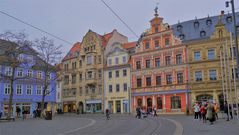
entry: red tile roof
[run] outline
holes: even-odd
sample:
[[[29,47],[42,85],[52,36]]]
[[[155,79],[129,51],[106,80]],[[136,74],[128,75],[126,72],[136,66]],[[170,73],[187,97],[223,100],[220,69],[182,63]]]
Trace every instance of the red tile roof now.
[[[123,48],[126,49],[130,49],[136,47],[136,43],[138,42],[135,41],[133,42],[129,42],[122,45]]]
[[[82,43],[78,42],[77,43],[76,42],[67,54],[63,59],[62,61],[63,61],[74,58],[76,57],[75,53],[78,51],[79,53],[81,48],[81,46],[80,48],[81,44]]]
[[[106,46],[108,42],[112,36],[113,35],[113,31],[111,32],[103,35],[99,35],[102,41],[102,46],[105,47],[106,47]]]

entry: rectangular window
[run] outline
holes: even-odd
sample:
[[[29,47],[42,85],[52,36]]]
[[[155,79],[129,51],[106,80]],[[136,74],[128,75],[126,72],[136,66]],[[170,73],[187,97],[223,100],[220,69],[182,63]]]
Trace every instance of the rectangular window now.
[[[160,58],[156,58],[155,61],[155,67],[160,67]]]
[[[119,64],[119,58],[117,56],[115,59],[115,64]]]
[[[171,57],[170,56],[166,56],[165,59],[166,63],[166,67],[167,66],[171,64]]]
[[[155,48],[159,48],[159,41],[157,40],[154,41]]]
[[[72,84],[75,84],[76,82],[76,75],[74,75],[76,74],[72,75]]]
[[[151,77],[146,77],[146,86],[151,86]]]
[[[195,74],[195,81],[202,81],[202,71],[196,71]]]
[[[21,95],[22,93],[22,85],[18,84],[16,86],[16,93],[17,95]]]
[[[141,78],[137,78],[137,87],[142,87],[142,82]]]
[[[88,94],[89,93],[88,88],[86,85],[85,90],[85,94]]]
[[[231,56],[231,58],[233,54],[235,59],[236,55],[236,47],[234,47],[232,48],[234,49],[230,48],[230,52]],[[232,50],[233,50],[233,51],[232,52]]]
[[[232,67],[232,78],[234,78],[234,74],[235,72],[235,77],[238,78],[237,69],[236,67],[234,72],[233,68]]]
[[[102,74],[101,70],[98,70],[98,77],[101,78],[102,78]]]
[[[42,86],[37,85],[39,86],[37,86],[36,95],[42,95]]]
[[[33,71],[32,70],[28,70],[27,73],[27,77],[31,78],[32,76],[33,78]]]
[[[161,76],[156,76],[156,85],[159,86],[161,85]]]
[[[5,84],[4,87],[4,93],[5,95],[9,95],[11,90],[11,85],[9,84]]]
[[[112,78],[112,72],[110,71],[109,70],[108,75],[109,79]]]
[[[169,38],[165,38],[165,47],[168,47],[170,44]]]
[[[88,79],[92,79],[93,78],[93,74],[92,71],[88,71],[87,74]]]
[[[82,77],[82,73],[80,73],[79,75],[79,79],[81,82],[83,78]]]
[[[166,75],[166,80],[167,84],[172,84],[172,75]]]
[[[64,83],[65,85],[69,84],[69,75],[65,75],[64,79]]]
[[[7,76],[11,76],[13,71],[12,72],[12,68],[10,67],[6,67],[5,70],[5,75]]]
[[[118,84],[116,84],[116,92],[119,92],[120,90],[120,85]]]
[[[93,63],[93,57],[91,56],[87,56],[87,64],[90,65]]]
[[[180,54],[176,55],[176,64],[182,64],[182,56],[183,55]]]
[[[136,69],[141,69],[141,61],[137,61],[136,64]]]
[[[111,66],[112,64],[112,60],[110,59],[108,59],[108,65]]]
[[[197,61],[201,60],[201,58],[200,51],[196,51],[195,53],[194,51],[194,60]]]
[[[101,55],[98,55],[98,63],[101,64]]]
[[[177,82],[178,84],[182,84],[183,82],[183,73],[177,73]]]
[[[42,72],[41,71],[37,71],[37,79],[42,79]]]
[[[79,66],[82,67],[82,60],[79,61]]]
[[[112,85],[109,85],[109,92],[110,94],[113,90],[112,89]]]
[[[45,91],[45,93],[46,95],[50,95],[51,91],[50,92],[50,87],[49,85]]]
[[[146,60],[145,62],[146,64],[146,68],[150,68],[150,60]]]
[[[145,44],[145,49],[149,49],[150,45],[149,41],[148,43],[147,41]]]
[[[215,53],[214,49],[210,49],[209,51],[208,49],[208,60],[212,60],[215,59]]]
[[[125,91],[127,91],[127,83],[125,83],[123,84],[124,90]]]
[[[27,85],[26,88],[27,86],[26,93],[28,95],[32,95],[32,85]]]
[[[127,76],[127,69],[123,69],[123,76]]]
[[[123,64],[126,64],[127,62],[126,56],[123,56]]]
[[[209,70],[209,76],[210,80],[217,80],[217,75],[216,70]]]
[[[98,85],[99,93],[100,94],[102,94],[102,85]]]
[[[119,70],[116,70],[115,73],[115,77],[119,77]]]
[[[17,77],[23,77],[23,69],[22,68],[18,68],[17,71]]]
[[[79,89],[79,93],[81,97],[83,92],[83,91],[81,86]]]

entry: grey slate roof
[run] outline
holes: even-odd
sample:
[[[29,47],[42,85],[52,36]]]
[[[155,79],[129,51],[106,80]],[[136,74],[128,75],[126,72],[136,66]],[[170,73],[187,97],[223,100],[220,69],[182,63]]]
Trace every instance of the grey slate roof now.
[[[186,21],[184,22],[180,22],[171,26],[173,28],[173,32],[175,36],[181,38],[183,42],[185,42],[195,40],[200,40],[209,38],[214,32],[215,28],[215,25],[218,24],[219,14],[218,16],[208,17]],[[232,14],[225,14],[223,15],[222,16],[222,23],[225,24],[226,29],[230,32],[234,33],[233,27]],[[238,27],[239,25],[239,12],[237,12],[236,15],[236,21]],[[194,26],[195,22],[198,22],[199,26],[197,27]],[[204,34],[205,34],[205,36],[201,36]],[[231,21],[229,21],[230,19],[231,16]],[[180,26],[181,24],[181,28],[180,30]],[[210,23],[211,21],[211,25]]]

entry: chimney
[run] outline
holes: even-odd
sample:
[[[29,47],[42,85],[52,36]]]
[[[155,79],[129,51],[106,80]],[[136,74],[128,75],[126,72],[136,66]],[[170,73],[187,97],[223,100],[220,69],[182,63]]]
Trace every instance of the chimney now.
[[[222,10],[221,13],[221,15],[224,15],[224,10]]]

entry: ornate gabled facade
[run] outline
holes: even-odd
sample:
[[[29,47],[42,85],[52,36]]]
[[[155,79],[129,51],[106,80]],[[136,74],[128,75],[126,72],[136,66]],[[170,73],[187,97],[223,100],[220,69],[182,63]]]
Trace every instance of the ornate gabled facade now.
[[[221,109],[223,109],[224,99],[224,93],[226,99],[231,103],[235,103],[236,97],[235,99],[234,89],[233,76],[234,74],[232,58],[233,52],[235,52],[235,47],[230,47],[230,35],[229,31],[232,30],[225,27],[228,26],[227,21],[222,19],[226,19],[225,15],[220,15],[217,20],[218,20],[217,24],[213,26],[214,28],[213,34],[211,33],[209,38],[203,40],[189,41],[187,43],[188,47],[188,51],[190,72],[190,86],[192,99],[191,101],[192,103],[199,102],[215,102],[220,104]],[[230,93],[230,86],[233,92]],[[229,91],[227,98],[226,91]],[[236,60],[234,60],[235,65]]]
[[[136,52],[132,56],[132,69],[131,73],[132,81],[132,103],[133,111],[135,111],[135,108],[139,106],[146,110],[151,110],[156,107],[159,112],[177,112],[181,113],[185,111],[186,107],[187,88],[188,70],[186,63],[187,63],[187,57],[186,46],[182,44],[180,40],[174,36],[172,30],[168,24],[163,23],[163,18],[159,17],[156,11],[154,18],[150,21],[151,25],[150,29],[145,32],[139,41],[140,41],[140,45],[136,48]]]
[[[62,80],[62,92],[63,112],[76,112],[77,109],[76,104],[76,100],[77,96],[79,93],[79,71],[79,62],[78,60],[80,57],[81,43],[77,42],[79,43],[74,44],[70,51],[68,53],[62,61],[62,76],[61,74]]]

